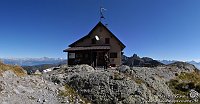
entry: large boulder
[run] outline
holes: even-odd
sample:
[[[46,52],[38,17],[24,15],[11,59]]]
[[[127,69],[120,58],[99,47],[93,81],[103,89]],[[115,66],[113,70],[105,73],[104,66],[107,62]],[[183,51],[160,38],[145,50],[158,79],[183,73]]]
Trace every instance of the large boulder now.
[[[148,101],[154,102],[157,101],[157,102],[161,100],[171,100],[173,95],[173,94],[169,88],[166,84],[164,79],[160,78],[160,76],[156,75],[155,68],[138,68],[140,67],[131,68],[128,66],[123,65],[119,67],[118,66],[117,70],[107,70],[81,71],[81,69],[79,71],[75,71],[77,72],[66,71],[65,76],[65,83],[74,89],[80,94],[92,102],[96,104],[114,104],[118,103],[127,104],[137,104],[139,103],[144,104],[148,104]],[[81,68],[82,67],[80,66],[74,66],[77,68]],[[67,70],[71,70],[70,68],[68,69],[64,69]],[[132,73],[128,73],[131,72],[132,70]]]
[[[130,97],[128,96],[134,95],[136,85],[134,81],[132,80],[124,80],[123,78],[124,76],[119,74],[118,72],[111,73],[101,72],[93,72],[95,73],[90,73],[86,75],[83,75],[79,74],[75,75],[68,80],[67,83],[68,84],[75,89],[82,95],[96,104],[115,104],[128,98]]]
[[[120,72],[126,72],[130,70],[130,67],[126,65],[122,65],[116,68],[116,70],[118,70]]]
[[[71,68],[70,70],[74,72],[89,72],[87,71],[91,72],[89,71],[94,71],[94,68],[93,67],[86,64],[81,64],[83,65],[77,65]]]

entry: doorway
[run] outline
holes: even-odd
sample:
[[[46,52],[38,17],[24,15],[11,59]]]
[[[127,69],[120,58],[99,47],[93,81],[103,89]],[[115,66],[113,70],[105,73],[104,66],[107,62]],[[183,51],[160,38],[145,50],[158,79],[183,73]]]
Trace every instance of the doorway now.
[[[92,66],[96,67],[99,66],[104,66],[105,62],[104,58],[105,54],[105,52],[92,52]]]
[[[91,54],[92,58],[91,62],[92,66],[96,67],[97,65],[97,52],[92,52],[92,56]]]
[[[104,66],[105,62],[104,55],[105,57],[105,52],[98,52],[97,59],[97,65],[100,66]]]

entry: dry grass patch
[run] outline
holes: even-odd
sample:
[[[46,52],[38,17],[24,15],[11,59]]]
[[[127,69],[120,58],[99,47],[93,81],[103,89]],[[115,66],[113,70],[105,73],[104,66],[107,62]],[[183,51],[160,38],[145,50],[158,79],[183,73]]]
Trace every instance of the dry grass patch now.
[[[1,62],[0,63],[0,76],[2,76],[2,73],[8,70],[12,70],[17,76],[24,76],[27,74],[25,73],[23,68],[19,66],[8,65],[4,64]]]
[[[84,104],[91,104],[91,102],[82,96],[78,94],[75,90],[76,89],[74,89],[67,84],[65,84],[64,88],[65,86],[65,90],[60,90],[58,96],[65,97],[69,97],[69,100],[70,104],[74,102],[75,102],[76,98],[79,96],[82,101],[79,103]]]
[[[179,97],[175,98],[175,100],[179,100],[184,101],[191,100],[191,98],[187,95],[189,95],[189,91],[192,89],[193,89],[200,93],[200,74],[197,72],[185,73],[187,72],[182,72],[180,75],[176,76],[176,78],[169,81],[168,84],[172,91],[175,95],[180,95],[185,97]],[[174,104],[192,104],[194,103],[188,102],[177,102]],[[199,101],[198,103],[200,103]]]

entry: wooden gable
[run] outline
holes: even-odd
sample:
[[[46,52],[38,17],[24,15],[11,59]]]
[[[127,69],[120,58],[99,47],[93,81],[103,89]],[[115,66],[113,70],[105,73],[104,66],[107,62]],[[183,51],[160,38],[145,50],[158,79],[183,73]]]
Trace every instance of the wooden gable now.
[[[93,36],[95,35],[100,35],[99,32],[104,31],[104,33],[102,37],[106,38],[104,37],[110,37],[116,40],[116,41],[120,46],[122,51],[125,47],[125,46],[112,32],[105,26],[100,22],[89,32],[89,34],[85,36],[80,39],[69,45],[69,47],[80,47],[78,46],[83,45],[84,41],[85,41],[89,42],[84,45],[89,46],[91,46],[92,45],[90,40],[95,37]],[[94,44],[97,45],[104,45],[102,44]]]

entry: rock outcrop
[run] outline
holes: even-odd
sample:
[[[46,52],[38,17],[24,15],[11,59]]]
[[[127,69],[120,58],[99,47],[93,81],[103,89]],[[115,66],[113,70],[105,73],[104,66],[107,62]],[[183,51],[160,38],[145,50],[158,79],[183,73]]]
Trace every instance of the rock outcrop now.
[[[101,69],[95,70],[91,67],[87,65],[84,65],[72,67],[63,67],[63,68],[53,72],[51,72],[44,76],[49,79],[49,77],[54,77],[58,80],[63,84],[67,84],[79,93],[79,94],[93,103],[98,104],[136,104],[140,103],[143,104],[164,102],[170,103],[176,99],[175,95],[167,83],[172,79],[173,79],[179,74],[183,72],[190,73],[195,71],[195,67],[189,65],[188,67],[185,63],[183,68],[175,65],[168,66],[152,67],[131,67],[123,65],[115,69],[105,70]],[[57,74],[64,72],[66,74]]]
[[[200,102],[198,101],[200,94],[200,85],[198,84],[200,79],[200,75],[194,66],[186,63],[179,62],[165,66],[153,67],[131,67],[124,65],[120,66],[115,69],[109,69],[105,70],[100,68],[97,70],[92,67],[88,65],[80,65],[69,67],[66,65],[60,66],[60,69],[53,70],[42,74],[19,76],[12,70],[5,70],[1,72],[0,81],[0,101],[4,104],[14,104],[12,103],[26,104],[31,102],[31,104],[63,104],[61,103],[70,104],[70,103],[77,104],[88,104],[92,103],[97,104],[147,104],[151,103],[160,104],[165,103],[170,104],[177,101],[183,101],[183,99],[178,99],[176,95],[184,94],[180,96],[188,96],[184,99],[193,102]]]
[[[124,65],[127,65],[133,67],[133,66],[138,67],[155,67],[165,65],[163,64],[162,63],[152,59],[153,58],[145,57],[141,58],[135,54],[133,56],[129,57],[123,56],[122,59]]]
[[[50,103],[55,103],[53,104],[59,103],[58,99],[54,96],[58,95],[56,94],[57,90],[56,90],[58,86],[55,86],[52,82],[48,82],[42,79],[41,77],[37,76],[31,76],[21,77],[17,77],[16,74],[9,70],[4,72],[2,77],[0,77],[0,84],[1,88],[0,95],[0,102],[3,104],[31,104]]]
[[[68,103],[66,104],[73,103],[80,103],[84,102],[84,100],[80,98],[80,97],[77,93],[76,98],[74,96],[72,99],[72,93],[69,92],[72,90],[65,86],[57,84],[51,81],[47,80],[44,79],[40,74],[32,75],[27,75],[21,67],[17,66],[6,65],[2,63],[0,63],[0,103],[3,104],[55,104]]]

